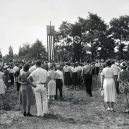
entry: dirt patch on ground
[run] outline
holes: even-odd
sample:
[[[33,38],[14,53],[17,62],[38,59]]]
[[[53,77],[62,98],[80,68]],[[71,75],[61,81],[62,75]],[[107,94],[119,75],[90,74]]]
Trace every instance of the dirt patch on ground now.
[[[21,112],[21,108],[18,103],[18,99],[17,95],[16,90],[14,87],[10,87],[5,97],[5,104],[7,104],[11,107],[8,111],[2,110],[0,110],[0,129],[128,129],[129,127],[129,114],[126,114],[122,113],[123,109],[123,96],[121,95],[118,96],[118,101],[116,105],[115,106],[115,112],[107,112],[105,106],[103,102],[103,98],[99,95],[98,89],[94,89],[93,93],[93,97],[89,97],[86,93],[85,90],[77,90],[79,91],[73,90],[66,90],[64,87],[64,93],[63,91],[64,96],[64,100],[60,101],[59,100],[50,102],[49,105],[50,114],[47,115],[42,118],[40,118],[36,117],[36,108],[34,105],[32,108],[32,112],[34,116],[35,117],[24,117]]]

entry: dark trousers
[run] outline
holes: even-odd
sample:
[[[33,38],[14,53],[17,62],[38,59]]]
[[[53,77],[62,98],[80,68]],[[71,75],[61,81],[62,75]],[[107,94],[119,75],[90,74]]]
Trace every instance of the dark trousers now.
[[[14,85],[14,77],[13,73],[10,73],[9,76],[11,81],[10,84],[13,85]]]
[[[63,84],[62,79],[56,79],[56,99],[58,95],[58,91],[59,89],[60,97],[60,98],[64,97],[62,95],[62,90]]]
[[[117,94],[121,93],[119,91],[119,83],[120,82],[116,81],[116,90]]]
[[[84,74],[84,79],[86,90],[86,92],[90,95],[88,96],[92,96],[92,75],[86,74],[85,76]]]

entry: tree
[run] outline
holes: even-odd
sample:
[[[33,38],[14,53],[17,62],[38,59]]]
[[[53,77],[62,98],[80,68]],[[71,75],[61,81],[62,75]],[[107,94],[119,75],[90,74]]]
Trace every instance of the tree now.
[[[126,57],[126,59],[129,60],[129,43],[127,46]]]
[[[73,50],[71,49],[73,49],[72,38],[71,34],[72,32],[72,26],[74,25],[66,21],[63,21],[59,28],[59,30],[60,31],[56,32],[55,37],[55,45],[56,43],[55,48],[56,48],[55,55],[56,61],[60,60],[61,61],[66,61],[71,60],[73,54]],[[64,53],[67,51],[67,54]],[[59,55],[60,52],[60,57]]]
[[[120,60],[121,59],[125,59],[126,57],[126,53],[124,49],[126,45],[124,43],[120,43],[117,47],[118,52],[117,50],[116,54],[118,59]]]
[[[97,14],[89,13],[89,17],[86,19],[80,18],[80,16],[78,22],[79,20],[79,22],[82,27],[82,41],[84,46],[90,45],[91,47],[90,52],[91,50],[91,55],[92,61],[95,57],[96,59],[97,52],[98,54],[98,49],[104,45],[100,45],[104,42],[102,42],[102,39],[105,39],[101,37],[105,37],[105,34],[107,30],[107,26],[103,20],[102,21],[101,17],[97,16]],[[101,51],[103,49],[102,47]]]
[[[129,16],[125,15],[126,16],[121,16],[118,18],[113,18],[110,22],[110,28],[108,33],[109,33],[114,41],[117,48],[118,48],[118,52],[117,53],[119,57],[117,58],[122,59],[126,58],[125,55],[124,47],[125,49],[126,45],[125,44],[128,40],[129,42]]]
[[[13,60],[13,49],[11,45],[9,48],[8,59],[11,63]]]
[[[101,43],[99,46],[100,46],[100,50],[97,50],[97,55],[99,59],[104,59],[105,60],[109,58],[114,58],[115,56],[114,50],[115,44],[113,39],[112,41],[112,38],[107,36],[106,34],[105,36],[104,36],[99,39]]]
[[[34,59],[42,59],[46,60],[47,59],[46,55],[47,56],[46,50],[44,46],[43,46],[41,41],[38,40],[32,45],[31,50],[31,57]]]
[[[2,53],[0,49],[0,63],[2,60]]]
[[[110,22],[110,32],[112,36],[116,41],[116,43],[121,43],[125,41],[129,41],[129,16],[125,15],[126,16],[121,16],[118,18],[113,18]]]
[[[18,54],[19,58],[26,60],[29,60],[31,57],[31,49],[30,44],[26,43],[24,44],[23,44],[22,48],[20,45],[19,49],[19,53]]]
[[[35,59],[47,60],[47,55],[45,47],[41,44],[43,43],[37,39],[35,43],[32,44],[32,47],[31,45],[27,43],[23,44],[23,46],[20,46],[19,49],[19,53],[18,54],[20,59],[26,60],[27,61]]]

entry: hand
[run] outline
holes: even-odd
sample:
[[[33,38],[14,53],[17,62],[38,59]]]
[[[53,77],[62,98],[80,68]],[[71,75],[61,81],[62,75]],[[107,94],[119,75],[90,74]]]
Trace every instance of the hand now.
[[[32,87],[36,88],[37,87],[35,83],[32,83]]]

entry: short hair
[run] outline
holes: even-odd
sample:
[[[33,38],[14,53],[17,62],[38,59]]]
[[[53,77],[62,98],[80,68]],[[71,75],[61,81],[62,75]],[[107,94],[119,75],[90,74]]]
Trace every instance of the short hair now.
[[[57,65],[56,68],[57,70],[61,70],[61,66],[59,65]]]
[[[114,64],[115,64],[115,61],[113,59],[111,63]]]
[[[87,60],[88,65],[90,62],[90,60]]]
[[[37,61],[36,62],[36,66],[41,67],[41,61],[39,60]]]
[[[111,60],[109,59],[107,60],[106,61],[106,66],[109,66],[110,68],[111,64]]]
[[[29,64],[25,64],[23,67],[23,69],[26,73],[29,69]]]

